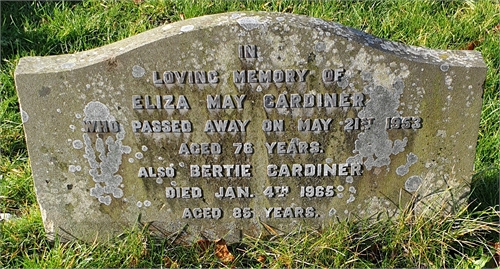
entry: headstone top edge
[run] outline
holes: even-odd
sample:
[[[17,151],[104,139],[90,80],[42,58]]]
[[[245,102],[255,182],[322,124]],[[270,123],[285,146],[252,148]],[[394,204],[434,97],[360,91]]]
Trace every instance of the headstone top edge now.
[[[460,66],[480,68],[487,68],[480,52],[471,50],[442,50],[413,46],[373,36],[360,30],[337,23],[309,16],[285,13],[256,11],[246,11],[215,14],[198,17],[159,26],[155,28],[104,46],[71,54],[43,56],[32,56],[22,57],[19,61],[15,71],[15,75],[36,73],[48,73],[79,69],[88,66],[122,55],[135,49],[169,37],[193,31],[200,31],[211,27],[237,25],[241,26],[245,31],[251,31],[271,23],[286,23],[293,24],[298,28],[308,28],[313,29],[318,26],[323,31],[328,31],[337,36],[352,42],[401,57],[412,61],[438,65],[445,64],[452,66]]]

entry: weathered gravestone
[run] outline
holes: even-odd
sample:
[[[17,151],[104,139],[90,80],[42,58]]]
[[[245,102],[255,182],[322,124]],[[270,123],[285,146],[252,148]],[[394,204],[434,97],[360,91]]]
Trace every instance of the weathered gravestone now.
[[[289,232],[300,225],[319,227],[354,214],[362,217],[386,211],[394,212],[395,204],[407,202],[412,194],[451,200],[448,190],[464,184],[472,174],[486,68],[480,53],[473,51],[440,51],[408,46],[374,37],[354,29],[315,18],[286,14],[245,12],[207,16],[169,24],[101,48],[70,55],[22,58],[16,70],[16,81],[37,195],[46,231],[88,240],[116,235],[137,222],[151,223],[165,234],[175,234],[188,241],[204,236],[236,241],[246,234],[256,236],[266,233],[266,226]]]

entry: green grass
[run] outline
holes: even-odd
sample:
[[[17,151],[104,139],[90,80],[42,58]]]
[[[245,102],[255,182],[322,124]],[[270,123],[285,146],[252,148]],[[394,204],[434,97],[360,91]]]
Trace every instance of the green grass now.
[[[0,213],[10,213],[17,218],[0,223],[0,267],[235,267],[460,267],[479,268],[492,265],[492,244],[498,242],[499,218],[500,122],[500,1],[327,1],[212,1],[172,0],[137,3],[133,1],[38,2],[1,2],[0,141]],[[149,234],[148,229],[141,224],[106,244],[74,241],[67,243],[51,242],[46,239],[34,191],[13,78],[14,69],[20,57],[31,55],[55,55],[87,50],[117,41],[163,24],[209,14],[242,10],[258,10],[301,14],[338,22],[364,31],[376,36],[412,45],[441,49],[465,49],[473,47],[482,54],[488,67],[487,79],[484,86],[483,103],[475,163],[476,175],[472,178],[470,206],[450,215],[443,207],[417,216],[411,208],[401,208],[399,216],[371,221],[353,218],[349,221],[340,221],[322,231],[301,227],[291,233],[263,238],[247,238],[240,244],[230,246],[230,251],[237,257],[233,263],[224,265],[213,254],[211,249],[203,251],[192,245],[178,244],[171,239],[159,239]]]

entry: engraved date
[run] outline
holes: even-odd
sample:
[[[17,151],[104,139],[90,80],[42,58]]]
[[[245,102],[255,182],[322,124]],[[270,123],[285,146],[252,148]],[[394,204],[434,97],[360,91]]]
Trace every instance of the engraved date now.
[[[389,117],[387,118],[386,119],[386,128],[387,130],[392,129],[418,129],[422,128],[422,118],[420,117]]]
[[[285,197],[290,191],[289,187],[287,186],[267,186],[263,192],[264,195],[269,198],[278,197]]]
[[[344,122],[344,130],[348,131],[353,130],[359,130],[370,129],[370,128],[373,123],[375,119],[376,118],[369,117],[371,118],[347,118]]]
[[[315,197],[321,197],[319,198],[326,197],[331,197],[335,196],[335,187],[333,186],[301,186],[300,189],[300,197],[306,197],[310,198]]]

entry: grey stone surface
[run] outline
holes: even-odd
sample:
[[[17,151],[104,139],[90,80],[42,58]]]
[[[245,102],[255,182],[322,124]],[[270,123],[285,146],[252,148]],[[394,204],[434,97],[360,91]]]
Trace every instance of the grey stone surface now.
[[[450,202],[452,189],[460,195],[472,175],[486,67],[479,52],[471,51],[441,51],[409,46],[381,39],[348,27],[314,18],[287,14],[242,12],[201,17],[166,25],[104,47],[69,55],[21,58],[15,73],[15,77],[38,200],[48,235],[60,234],[64,238],[103,239],[120,233],[137,222],[152,223],[166,235],[178,233],[179,238],[190,241],[202,236],[237,241],[245,234],[253,236],[266,235],[265,225],[288,232],[301,225],[320,227],[352,215],[367,216],[396,209],[393,203],[406,202],[413,195]]]

